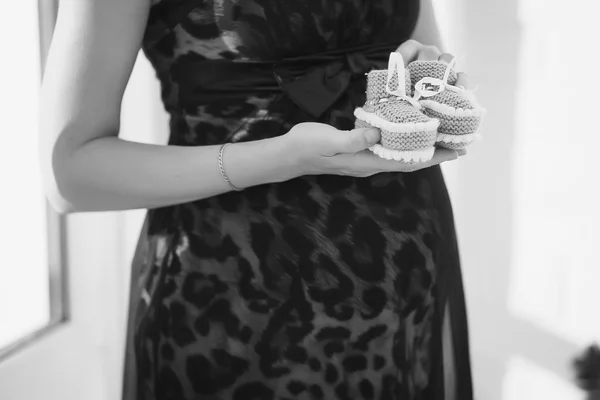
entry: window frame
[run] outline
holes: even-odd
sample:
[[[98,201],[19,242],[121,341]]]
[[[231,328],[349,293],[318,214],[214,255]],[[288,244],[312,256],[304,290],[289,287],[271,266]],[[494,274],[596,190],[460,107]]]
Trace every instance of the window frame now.
[[[0,348],[0,362],[31,345],[70,320],[70,312],[68,286],[68,280],[67,251],[66,247],[67,241],[67,226],[66,215],[57,214],[46,198],[45,203],[47,223],[47,238],[49,283],[49,319],[47,323],[5,346]],[[56,21],[58,9],[58,0],[38,0],[39,45],[41,69],[43,75],[46,59]]]

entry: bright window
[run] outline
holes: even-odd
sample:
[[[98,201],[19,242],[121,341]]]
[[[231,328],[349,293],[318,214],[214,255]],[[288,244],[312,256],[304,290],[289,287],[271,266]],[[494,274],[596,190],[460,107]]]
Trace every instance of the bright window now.
[[[0,45],[5,56],[0,64],[0,75],[2,79],[2,92],[0,108],[0,131],[2,135],[3,155],[0,159],[0,181],[3,189],[0,198],[0,208],[3,213],[0,241],[1,258],[0,267],[0,355],[45,327],[53,320],[61,318],[60,305],[56,301],[63,297],[54,291],[60,287],[62,266],[56,264],[54,245],[60,238],[57,222],[58,218],[47,206],[43,193],[39,168],[37,144],[37,125],[41,70],[40,29],[37,1],[19,1],[11,4],[11,13],[19,18],[6,18],[0,26]]]

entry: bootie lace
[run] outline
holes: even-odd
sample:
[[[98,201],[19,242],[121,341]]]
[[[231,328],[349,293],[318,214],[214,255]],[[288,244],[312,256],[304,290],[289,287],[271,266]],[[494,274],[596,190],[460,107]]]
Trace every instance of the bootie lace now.
[[[406,78],[404,61],[401,54],[397,52],[390,53],[387,72],[386,92],[391,95],[396,97],[398,99],[407,101],[417,109],[421,109],[422,107],[417,100],[406,93],[405,80]],[[395,71],[397,73],[398,87],[396,90],[392,90],[390,86]],[[389,99],[383,98],[379,101],[381,102]]]
[[[463,95],[470,98],[473,91],[469,91],[462,87],[449,84],[448,81],[450,73],[456,62],[456,58],[453,58],[447,65],[443,78],[441,79],[433,77],[424,77],[414,85],[414,91],[413,100],[417,101],[422,98],[428,98],[437,95],[445,90],[449,90]]]

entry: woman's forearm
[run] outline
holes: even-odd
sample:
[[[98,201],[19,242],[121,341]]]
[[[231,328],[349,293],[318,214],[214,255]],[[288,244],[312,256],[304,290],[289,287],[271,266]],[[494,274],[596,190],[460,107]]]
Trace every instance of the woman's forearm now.
[[[60,199],[50,199],[59,212],[65,213],[153,208],[197,200],[220,194],[230,190],[220,173],[218,166],[219,146],[200,146],[196,147],[166,146],[129,142],[113,136],[96,138],[77,148],[67,157],[59,155],[54,159],[62,159],[54,164],[56,187],[55,193],[59,193]],[[286,153],[284,139],[278,138],[231,144],[224,149],[223,163],[228,177],[235,186],[244,188],[261,184],[284,181],[294,177],[293,161]]]

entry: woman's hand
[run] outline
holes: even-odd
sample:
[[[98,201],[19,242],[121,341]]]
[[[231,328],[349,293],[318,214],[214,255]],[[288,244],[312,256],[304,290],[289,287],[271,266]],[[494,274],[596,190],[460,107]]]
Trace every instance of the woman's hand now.
[[[457,152],[449,149],[437,148],[432,159],[426,162],[407,164],[392,160],[386,160],[378,157],[367,148],[380,141],[380,130],[372,128],[359,128],[347,131],[343,131],[326,124],[310,122],[296,124],[286,135],[279,138],[285,143],[284,147],[292,162],[297,176],[327,174],[361,177],[366,177],[382,172],[412,172],[454,159],[467,152]]]
[[[449,161],[466,154],[466,150],[455,151],[442,148],[436,148],[433,158],[426,162],[407,164],[392,160],[386,160],[379,157],[368,150],[370,146],[380,141],[380,132],[376,129],[355,129],[348,131],[341,131],[327,124],[307,122],[296,125],[292,130],[281,138],[288,143],[285,147],[289,149],[291,158],[295,164],[299,175],[324,174],[332,174],[364,177],[383,172],[411,172]],[[396,51],[402,54],[404,61],[406,65],[415,60],[437,60],[448,63],[455,57],[451,54],[441,52],[437,47],[425,45],[412,39],[403,43]],[[457,79],[456,86],[461,86],[465,89],[470,90],[471,86],[467,75],[463,72],[457,72]]]
[[[449,53],[443,53],[435,46],[425,45],[415,40],[411,39],[401,44],[396,51],[400,53],[402,56],[406,65],[415,60],[422,60],[426,61],[437,60],[448,63],[455,57]],[[467,75],[463,72],[457,72],[457,80],[455,84],[457,86],[462,86],[464,89],[471,90],[472,88]]]

